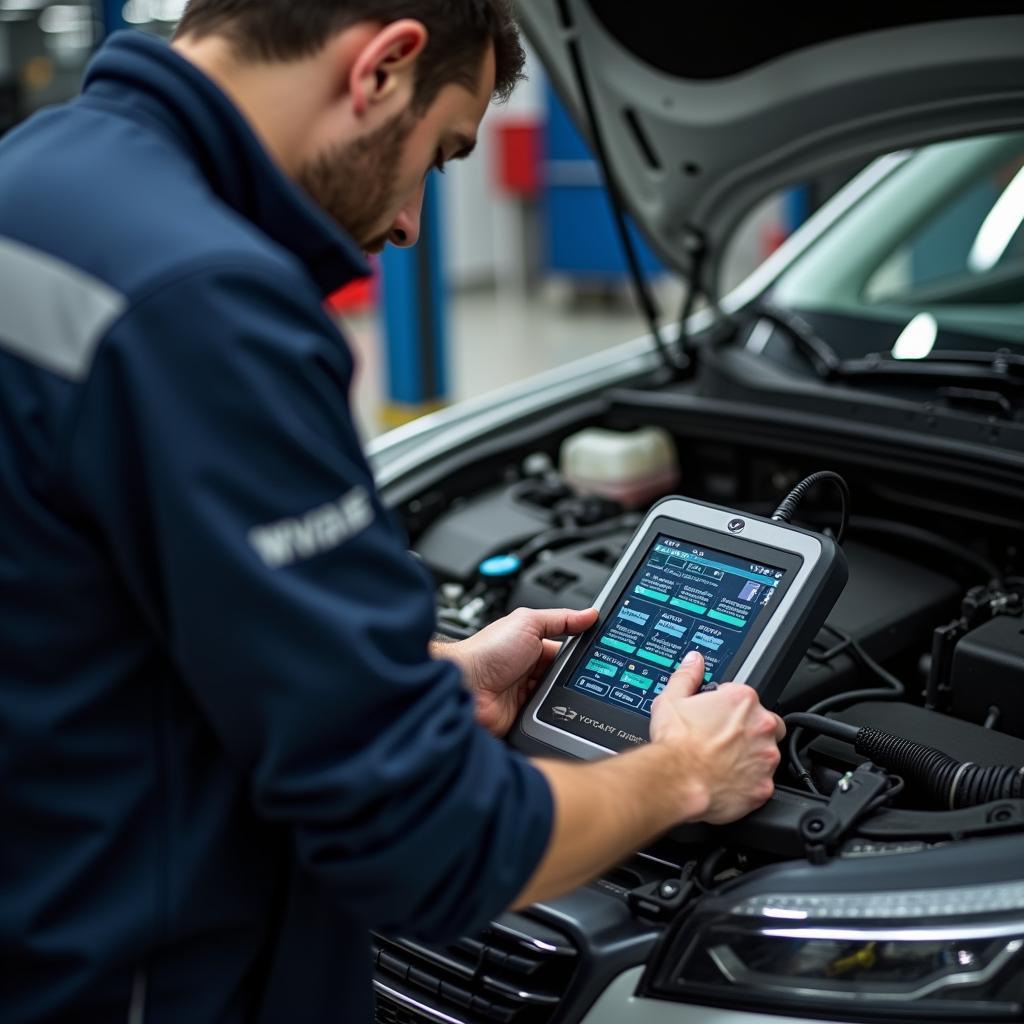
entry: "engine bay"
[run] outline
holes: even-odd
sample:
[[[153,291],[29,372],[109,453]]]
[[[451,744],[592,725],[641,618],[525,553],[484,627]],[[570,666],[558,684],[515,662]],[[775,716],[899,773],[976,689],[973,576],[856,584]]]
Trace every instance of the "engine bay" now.
[[[906,888],[1018,878],[1024,800],[1011,796],[968,805],[869,762],[850,737],[897,737],[897,752],[909,760],[933,749],[956,784],[992,764],[1012,767],[1011,792],[1024,762],[1024,556],[1019,547],[1024,521],[1019,482],[998,461],[958,460],[860,430],[853,406],[813,429],[793,416],[758,407],[732,386],[721,399],[675,391],[621,388],[591,403],[577,402],[447,451],[405,475],[384,493],[436,585],[439,630],[465,638],[520,606],[585,608],[594,602],[650,504],[674,494],[766,518],[795,483],[821,468],[842,474],[852,494],[845,552],[850,577],[830,616],[782,691],[775,709],[785,717],[816,711],[845,739],[797,728],[797,759],[782,757],[774,797],[761,810],[729,826],[683,825],[562,899],[500,916],[487,931],[441,948],[381,937],[377,973],[385,992],[396,988],[462,1020],[579,1021],[602,999],[617,997],[761,1009],[798,991],[826,1019],[864,1019],[858,1010],[827,1001],[846,986],[852,997],[879,976],[903,999],[970,997],[974,988],[956,983],[964,964],[995,980],[1016,975],[993,973],[1010,953],[999,947],[857,939],[746,939],[730,894],[839,890],[868,907],[898,902]],[[792,522],[811,531],[834,530],[840,518],[835,492],[822,486],[810,492]],[[764,913],[797,917],[822,904],[815,894],[806,912],[795,895]],[[994,791],[972,783],[972,795]]]
[[[844,722],[891,732],[977,765],[1024,765],[1024,628],[1021,579],[1013,574],[1017,554],[1013,531],[981,526],[988,512],[946,499],[942,486],[917,494],[901,480],[847,465],[854,505],[845,550],[850,582],[774,708],[782,715],[818,710]],[[436,578],[439,627],[453,637],[465,637],[516,608],[588,607],[603,586],[649,503],[673,493],[726,504],[741,513],[766,516],[782,494],[813,465],[722,444],[695,443],[649,423],[623,430],[587,427],[509,460],[470,490],[416,502],[406,512],[414,550]],[[789,813],[777,828],[798,832],[797,819],[808,810],[803,798],[825,799],[865,761],[847,743],[801,732],[801,757],[806,760],[807,778],[785,758],[776,783],[800,796],[800,814]],[[914,785],[899,783],[888,799],[861,813],[842,838],[856,840],[867,819],[883,812],[950,813]],[[765,837],[757,815],[728,830],[730,838],[757,855],[772,849],[798,851],[802,845]],[[827,530],[837,519],[835,497],[822,487],[812,493],[795,521],[810,529]],[[918,822],[905,838],[927,837]]]

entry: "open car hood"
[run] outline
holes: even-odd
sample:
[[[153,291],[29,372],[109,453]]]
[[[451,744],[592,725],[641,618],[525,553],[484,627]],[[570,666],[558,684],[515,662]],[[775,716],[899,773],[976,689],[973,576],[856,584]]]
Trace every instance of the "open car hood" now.
[[[928,21],[893,6],[833,8],[806,16],[767,7],[760,10],[638,0],[516,0],[520,21],[582,132],[594,142],[577,74],[587,83],[615,185],[625,205],[663,259],[691,277],[700,251],[700,287],[712,295],[725,240],[749,208],[772,191],[866,162],[879,154],[955,137],[1013,129],[1024,125],[1024,14],[1019,3],[959,5],[932,4]]]

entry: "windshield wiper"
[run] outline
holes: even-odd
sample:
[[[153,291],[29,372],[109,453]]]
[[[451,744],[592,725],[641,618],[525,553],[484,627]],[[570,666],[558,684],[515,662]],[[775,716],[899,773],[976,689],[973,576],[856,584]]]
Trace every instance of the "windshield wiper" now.
[[[837,376],[845,385],[902,385],[935,387],[948,404],[971,411],[981,411],[981,405],[987,405],[989,414],[1012,418],[1014,406],[1024,397],[1024,356],[1002,350],[994,352],[935,352],[916,360],[901,360],[885,355],[871,355],[862,359],[842,361]]]
[[[947,406],[982,415],[1009,420],[1014,419],[1014,406],[1010,399],[1000,393],[989,390],[972,389],[956,387],[940,388],[940,394]]]
[[[752,309],[756,316],[781,328],[790,338],[796,349],[808,362],[823,380],[834,380],[839,376],[843,361],[827,341],[821,338],[808,323],[797,315],[762,302]]]
[[[755,307],[754,314],[784,330],[796,349],[823,380],[855,386],[885,384],[921,386],[932,385],[942,390],[942,395],[956,405],[960,397],[978,399],[984,394],[995,396],[997,405],[1006,406],[997,399],[1020,399],[1024,394],[1024,355],[1001,349],[993,352],[977,351],[935,351],[917,360],[896,359],[890,355],[874,354],[851,360],[844,359],[799,316],[764,304]]]

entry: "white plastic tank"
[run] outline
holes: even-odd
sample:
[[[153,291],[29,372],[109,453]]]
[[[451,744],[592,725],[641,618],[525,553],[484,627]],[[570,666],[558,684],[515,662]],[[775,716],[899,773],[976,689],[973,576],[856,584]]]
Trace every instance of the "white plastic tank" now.
[[[649,427],[626,432],[591,427],[572,436],[563,443],[560,452],[560,471],[565,480],[579,495],[597,495],[617,501],[627,508],[641,508],[674,491],[680,482],[680,470],[675,446],[668,432],[659,427]]]

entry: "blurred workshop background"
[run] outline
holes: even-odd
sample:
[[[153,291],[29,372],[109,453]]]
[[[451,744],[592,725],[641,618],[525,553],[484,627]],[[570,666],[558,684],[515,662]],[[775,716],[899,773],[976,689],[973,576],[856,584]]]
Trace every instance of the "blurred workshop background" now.
[[[492,108],[483,125],[475,157],[430,177],[421,243],[413,250],[389,250],[376,261],[374,278],[334,297],[331,303],[359,357],[356,404],[363,434],[368,438],[422,414],[563,364],[645,332],[627,281],[625,263],[597,167],[537,62],[530,58],[529,77],[506,107]],[[132,27],[169,38],[185,0],[96,0],[92,3],[0,0],[0,135],[40,108],[73,97],[92,53],[109,31]],[[744,279],[841,181],[773,196],[751,215],[724,262],[724,290]],[[679,315],[684,287],[641,242],[640,252],[666,322]]]

